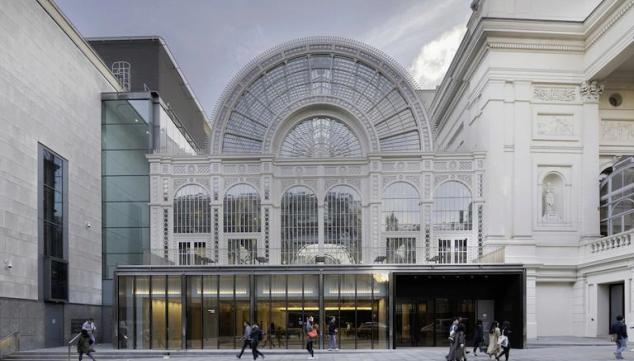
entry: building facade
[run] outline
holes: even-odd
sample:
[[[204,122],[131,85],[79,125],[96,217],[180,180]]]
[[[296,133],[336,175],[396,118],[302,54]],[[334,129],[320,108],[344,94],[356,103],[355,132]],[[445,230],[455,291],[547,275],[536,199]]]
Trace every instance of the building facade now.
[[[511,341],[515,348],[541,336],[605,336],[615,315],[633,316],[634,262],[634,0],[534,1],[474,0],[466,33],[443,81],[436,89],[420,90],[405,69],[381,51],[359,42],[335,37],[313,37],[290,41],[263,53],[243,68],[226,88],[209,123],[161,38],[82,39],[50,0],[1,3],[1,20],[0,105],[0,280],[0,339],[18,330],[23,348],[60,345],[74,334],[77,322],[93,316],[105,331],[99,336],[121,349],[237,348],[243,320],[258,322],[269,335],[265,348],[303,348],[305,322],[310,315],[323,327],[334,316],[341,349],[444,345],[451,317],[462,316],[471,331],[475,322],[510,321],[514,331]]]

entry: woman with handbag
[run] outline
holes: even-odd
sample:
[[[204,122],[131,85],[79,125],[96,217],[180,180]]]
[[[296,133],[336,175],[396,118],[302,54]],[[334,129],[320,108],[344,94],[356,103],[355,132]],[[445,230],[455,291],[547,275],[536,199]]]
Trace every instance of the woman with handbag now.
[[[501,347],[498,345],[498,339],[501,334],[499,327],[499,323],[496,321],[492,321],[489,331],[489,342],[486,353],[488,354],[490,358],[497,355]]]
[[[503,354],[505,356],[505,360],[508,361],[509,357],[510,347],[510,342],[509,337],[512,333],[510,323],[509,321],[504,321],[502,329],[501,334],[498,340],[498,343],[501,347],[502,351],[496,356],[496,360],[499,361]]]
[[[307,339],[306,348],[310,355],[309,359],[315,359],[313,348],[313,344],[314,340],[316,340],[319,334],[318,335],[319,328],[318,324],[314,323],[313,322],[312,328],[307,334]]]

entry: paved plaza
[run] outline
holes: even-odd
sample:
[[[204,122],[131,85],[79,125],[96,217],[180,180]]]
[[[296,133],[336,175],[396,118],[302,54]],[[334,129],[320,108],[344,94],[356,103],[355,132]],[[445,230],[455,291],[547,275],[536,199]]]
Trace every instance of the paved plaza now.
[[[510,360],[517,361],[550,361],[569,360],[592,361],[602,361],[614,359],[612,346],[566,346],[564,347],[553,347],[511,350]],[[315,354],[320,361],[443,361],[447,350],[443,348],[413,348],[406,349],[360,352],[334,352],[321,351]],[[225,361],[236,360],[235,355],[224,354],[210,354],[206,356],[183,357],[179,356],[170,359],[193,361]],[[304,360],[308,358],[307,354],[295,353],[268,353],[264,350],[266,356],[265,360]],[[470,354],[467,360],[489,360],[487,356],[480,355],[476,357]],[[634,353],[627,352],[624,359],[634,359]],[[252,359],[251,355],[245,354],[242,359],[247,360]],[[134,359],[134,361],[149,360],[157,360],[157,358],[150,358],[146,359]]]

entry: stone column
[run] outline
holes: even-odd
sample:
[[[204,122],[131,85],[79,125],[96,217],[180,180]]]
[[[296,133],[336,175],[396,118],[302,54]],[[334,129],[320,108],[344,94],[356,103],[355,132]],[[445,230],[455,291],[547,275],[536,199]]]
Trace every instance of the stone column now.
[[[527,339],[535,339],[537,336],[537,331],[536,288],[536,269],[527,269],[526,272],[526,336]]]
[[[603,91],[603,85],[598,85],[596,81],[583,82],[580,87],[580,94],[583,101],[582,120],[583,138],[582,168],[579,174],[580,192],[583,196],[581,199],[581,213],[580,232],[581,240],[586,239],[593,239],[599,237],[599,185],[598,181],[599,165],[599,136],[600,130],[599,99]]]

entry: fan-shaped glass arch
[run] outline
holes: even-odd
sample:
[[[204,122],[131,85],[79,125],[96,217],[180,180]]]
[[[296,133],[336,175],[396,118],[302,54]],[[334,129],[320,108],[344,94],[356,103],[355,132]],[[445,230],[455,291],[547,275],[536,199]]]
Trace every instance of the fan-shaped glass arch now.
[[[224,232],[229,233],[260,232],[261,227],[260,216],[261,203],[260,198],[255,188],[247,184],[238,184],[233,186],[226,192],[223,200]]]
[[[318,244],[318,205],[317,198],[313,192],[308,188],[303,186],[296,186],[287,190],[282,197],[281,206],[281,229],[282,251],[282,262],[285,264],[290,264],[298,262],[298,258],[302,250]]]
[[[349,127],[339,120],[327,117],[315,117],[303,121],[295,125],[286,136],[281,146],[280,153],[280,157],[297,158],[326,158],[357,157],[362,155],[360,142],[358,138]]]
[[[357,59],[337,54],[324,54],[315,53],[301,55],[286,59],[277,59],[278,63],[270,66],[255,77],[249,72],[249,83],[241,92],[238,98],[230,110],[222,133],[222,153],[262,153],[265,134],[271,125],[282,116],[290,105],[315,96],[340,99],[343,103],[348,104],[362,113],[369,121],[380,144],[381,151],[417,151],[422,149],[419,127],[412,105],[408,103],[400,87],[379,70]]]
[[[383,199],[383,226],[384,230],[389,232],[398,231],[420,231],[420,199],[418,191],[410,184],[405,182],[395,182],[390,185],[384,190]]]
[[[177,192],[174,197],[173,213],[174,219],[174,233],[210,233],[210,198],[209,194],[202,186],[195,184],[189,184],[180,188]]]
[[[338,259],[338,263],[342,263],[352,261],[352,263],[359,263],[361,259],[362,225],[362,213],[361,200],[357,192],[351,187],[344,185],[339,185],[330,189],[325,197],[324,231],[325,255],[332,254],[334,259]]]
[[[433,224],[435,230],[448,231],[472,230],[472,198],[470,190],[464,184],[454,181],[448,181],[441,184],[436,190],[434,194],[433,213]]]

